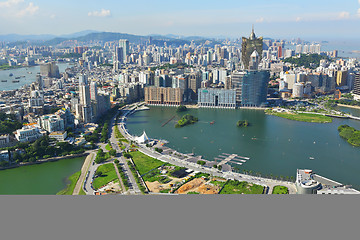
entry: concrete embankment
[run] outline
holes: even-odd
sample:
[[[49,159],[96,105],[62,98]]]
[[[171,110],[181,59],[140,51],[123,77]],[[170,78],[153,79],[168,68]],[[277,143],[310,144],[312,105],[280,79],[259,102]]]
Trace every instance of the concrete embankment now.
[[[36,164],[40,164],[46,162],[51,162],[60,160],[65,159],[69,159],[73,158],[82,157],[88,155],[88,153],[83,153],[81,154],[77,154],[69,155],[58,157],[56,157],[44,159],[39,160],[35,162],[31,162],[21,163],[14,165],[13,165],[6,167],[0,168],[0,170],[4,170],[8,169],[15,168],[23,166],[27,166]]]

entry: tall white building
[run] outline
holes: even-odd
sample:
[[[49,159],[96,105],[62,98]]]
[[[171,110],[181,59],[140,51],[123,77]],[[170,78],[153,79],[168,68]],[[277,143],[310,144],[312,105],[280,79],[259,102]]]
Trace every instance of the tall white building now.
[[[126,39],[120,39],[119,42],[119,47],[122,48],[123,52],[123,59],[122,63],[126,63],[127,56],[128,56],[130,51],[129,46],[129,41]]]
[[[79,114],[81,119],[84,123],[88,123],[92,121],[92,110],[91,106],[90,89],[88,82],[87,76],[86,75],[82,75],[80,76],[79,77],[79,101],[80,105],[79,110],[80,110]]]

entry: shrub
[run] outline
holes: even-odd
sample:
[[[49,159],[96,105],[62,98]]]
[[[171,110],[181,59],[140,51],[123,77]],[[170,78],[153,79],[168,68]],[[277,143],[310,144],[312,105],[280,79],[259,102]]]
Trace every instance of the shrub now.
[[[199,160],[198,159],[197,164],[202,165],[202,166],[206,164],[206,162],[201,160]]]

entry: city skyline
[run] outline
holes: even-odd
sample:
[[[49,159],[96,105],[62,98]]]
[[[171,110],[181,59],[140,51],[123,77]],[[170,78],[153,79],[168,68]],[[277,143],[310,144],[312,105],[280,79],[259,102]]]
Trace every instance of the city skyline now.
[[[239,2],[231,0],[223,1],[220,6],[215,4],[215,0],[191,2],[187,0],[177,3],[167,4],[163,1],[158,0],[149,5],[147,1],[140,0],[135,8],[132,3],[108,1],[99,2],[82,0],[74,2],[67,0],[59,2],[39,0],[9,0],[0,2],[0,20],[5,23],[0,31],[0,35],[11,34],[48,34],[61,35],[91,29],[98,31],[119,32],[141,35],[158,34],[174,34],[188,36],[194,35],[208,37],[239,37],[249,32],[249,26],[254,22],[256,31],[264,36],[273,38],[280,37],[347,38],[360,38],[360,33],[354,32],[360,21],[360,0],[345,1],[340,4],[334,1],[312,1],[306,0],[299,3],[289,3],[283,0],[269,2],[264,0],[256,1],[243,1]]]

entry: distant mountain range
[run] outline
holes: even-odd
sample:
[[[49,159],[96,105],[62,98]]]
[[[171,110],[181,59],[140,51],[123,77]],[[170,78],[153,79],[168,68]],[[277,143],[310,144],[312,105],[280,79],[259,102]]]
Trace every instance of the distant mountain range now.
[[[71,34],[67,34],[58,36],[49,34],[31,35],[10,34],[4,35],[0,35],[0,41],[10,42],[23,41],[44,41],[56,38],[58,37],[63,38],[74,38],[82,36],[84,36],[90,33],[95,33],[99,31],[91,30],[86,30],[84,31],[78,32]]]
[[[190,44],[192,40],[197,43],[201,43],[211,39],[203,37],[195,36],[188,36],[188,37],[170,34],[164,36],[162,35],[153,34],[146,36],[136,35],[123,33],[107,32],[100,32],[91,30],[87,30],[76,33],[58,36],[45,34],[41,35],[20,35],[16,34],[0,35],[0,41],[11,42],[20,42],[29,41],[33,44],[45,45],[52,46],[59,44],[64,41],[69,40],[77,40],[78,42],[99,41],[115,41],[121,39],[128,39],[130,43],[139,44],[148,41],[151,36],[153,44],[160,45],[164,45],[164,41],[169,45],[179,45]],[[213,41],[213,45],[218,42]]]

